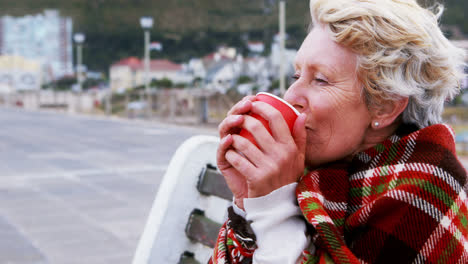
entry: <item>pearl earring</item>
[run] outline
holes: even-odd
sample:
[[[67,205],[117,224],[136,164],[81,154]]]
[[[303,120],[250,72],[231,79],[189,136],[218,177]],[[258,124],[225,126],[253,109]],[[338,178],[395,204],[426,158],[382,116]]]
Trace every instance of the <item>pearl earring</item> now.
[[[379,127],[380,123],[377,121],[374,122],[374,127]]]

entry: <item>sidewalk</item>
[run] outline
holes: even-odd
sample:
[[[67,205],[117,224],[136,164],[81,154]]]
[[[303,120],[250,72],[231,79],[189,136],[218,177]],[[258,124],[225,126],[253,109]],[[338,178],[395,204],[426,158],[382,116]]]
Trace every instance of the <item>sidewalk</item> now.
[[[0,263],[33,264],[127,264],[131,261],[161,179],[176,148],[187,138],[196,134],[216,134],[215,130],[209,128],[171,125],[145,121],[80,115],[55,114],[42,112],[0,108],[0,120],[3,128],[0,132],[0,235]]]

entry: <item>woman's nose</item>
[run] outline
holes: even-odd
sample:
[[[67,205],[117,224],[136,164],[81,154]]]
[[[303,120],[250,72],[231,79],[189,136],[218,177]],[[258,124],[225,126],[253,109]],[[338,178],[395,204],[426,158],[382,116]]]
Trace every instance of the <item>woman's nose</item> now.
[[[300,112],[303,112],[307,102],[301,92],[301,90],[298,86],[296,81],[289,87],[284,96],[284,99]]]

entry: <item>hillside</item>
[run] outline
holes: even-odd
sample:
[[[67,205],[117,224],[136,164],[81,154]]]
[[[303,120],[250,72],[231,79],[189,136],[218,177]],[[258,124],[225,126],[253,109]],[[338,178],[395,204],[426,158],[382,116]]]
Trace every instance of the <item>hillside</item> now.
[[[41,13],[45,8],[59,9],[62,15],[72,17],[75,31],[83,31],[86,35],[84,58],[85,62],[91,70],[98,70],[106,72],[111,63],[127,56],[142,56],[143,34],[139,24],[139,18],[144,15],[154,16],[155,25],[152,31],[152,41],[162,41],[164,48],[162,53],[153,52],[151,57],[165,57],[177,61],[184,61],[194,56],[201,56],[212,51],[220,44],[234,45],[245,51],[244,42],[246,38],[268,42],[277,30],[277,0],[117,0],[0,0],[0,15],[9,15],[18,16]],[[309,22],[307,0],[286,0],[287,16],[287,30],[289,35],[288,46],[297,48],[305,35],[306,29]],[[464,14],[468,13],[468,5],[459,0],[447,0],[447,7],[443,22],[449,24],[457,24],[466,35],[468,31],[468,21],[464,18]]]
[[[155,0],[151,1],[146,0],[40,0],[0,0],[0,14],[21,15],[40,12],[45,8],[57,8],[64,14],[72,17],[76,22],[78,29],[87,29],[91,26],[98,30],[117,31],[137,25],[139,17],[143,15],[153,16],[158,29],[162,31],[178,32],[178,33],[205,28],[227,31],[252,29],[275,23],[277,11],[277,0],[238,0],[232,1],[226,0],[222,1],[216,0],[177,0],[167,1]],[[287,0],[289,24],[304,23],[304,16],[307,12],[307,2],[302,0]]]

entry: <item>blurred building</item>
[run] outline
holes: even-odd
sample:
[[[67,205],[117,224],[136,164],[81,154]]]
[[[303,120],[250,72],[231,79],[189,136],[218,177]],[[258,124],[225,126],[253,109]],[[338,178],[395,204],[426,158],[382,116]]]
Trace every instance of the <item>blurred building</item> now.
[[[22,57],[18,56],[4,55],[0,57],[0,93],[10,93],[19,90],[36,90],[40,89],[41,83],[41,79],[42,75],[41,66],[39,62],[34,60],[28,60]]]
[[[286,76],[291,76],[295,73],[294,67],[294,63],[296,56],[297,50],[291,49],[284,49],[284,54],[282,58],[281,54],[280,41],[279,37],[279,33],[274,36],[273,41],[271,45],[271,52],[270,56],[271,68],[272,76],[279,76],[280,68],[280,64],[286,65],[285,72]],[[286,37],[287,39],[287,34]]]
[[[230,88],[234,86],[238,77],[239,77],[241,70],[241,66],[242,66],[241,62],[237,62],[233,60],[220,60],[213,64],[207,69],[207,73],[205,79],[205,86],[207,89],[219,91],[224,93]]]
[[[466,40],[452,40],[452,43],[456,46],[465,50],[466,54],[465,59],[465,61],[468,65],[468,40],[464,39]],[[464,89],[468,89],[468,66],[465,66],[465,74],[466,74],[464,78],[461,82],[461,88]],[[463,100],[468,102],[467,97],[468,99],[468,93],[465,93],[464,97],[465,99]]]
[[[249,41],[247,44],[247,46],[250,52],[251,53],[255,55],[256,55],[260,54],[264,52],[264,46],[263,42],[257,41]]]
[[[451,40],[451,41],[455,46],[463,49],[468,53],[468,39],[463,39],[465,40]],[[465,61],[468,61],[468,56],[466,56],[465,59]]]
[[[144,84],[145,72],[143,62],[138,58],[134,57],[130,57],[121,60],[111,65],[110,70],[110,86],[113,91],[122,91],[126,89],[130,89]],[[148,76],[149,80],[157,80],[168,79],[174,84],[185,83],[189,83],[193,80],[193,76],[184,71],[182,65],[165,59],[160,59],[156,60],[151,60]]]
[[[9,55],[20,56],[28,60],[34,60],[39,62],[43,68],[45,81],[55,80],[67,75],[73,75],[72,26],[72,22],[71,18],[61,17],[57,10],[45,10],[42,14],[32,15],[21,17],[3,16],[0,20],[0,53],[3,55]]]
[[[202,59],[196,58],[191,58],[188,63],[184,65],[184,69],[187,73],[192,75],[194,79],[202,80],[206,77],[206,69]]]

